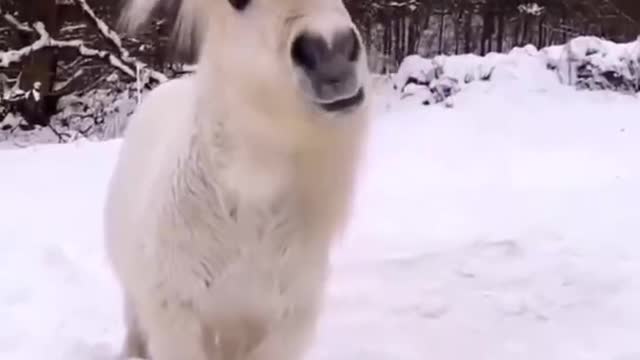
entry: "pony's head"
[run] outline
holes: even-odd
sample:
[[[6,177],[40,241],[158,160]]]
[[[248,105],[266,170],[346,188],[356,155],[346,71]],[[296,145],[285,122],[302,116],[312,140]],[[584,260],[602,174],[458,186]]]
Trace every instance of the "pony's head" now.
[[[124,14],[130,28],[139,25],[158,4],[167,1],[177,2],[179,10],[177,26],[179,45],[187,44],[189,40],[196,39],[199,56],[199,70],[202,79],[209,79],[216,91],[216,96],[223,96],[227,102],[236,102],[235,106],[257,105],[276,113],[285,108],[334,116],[350,113],[362,107],[366,97],[368,88],[366,57],[360,36],[341,0],[129,0],[129,7]]]

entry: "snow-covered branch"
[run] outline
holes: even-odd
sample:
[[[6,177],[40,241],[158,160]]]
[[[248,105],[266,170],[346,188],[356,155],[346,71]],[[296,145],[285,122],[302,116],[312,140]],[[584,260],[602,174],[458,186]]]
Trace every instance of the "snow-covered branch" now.
[[[126,60],[106,50],[100,50],[88,47],[80,40],[69,40],[63,41],[52,38],[41,22],[33,24],[32,32],[33,30],[40,36],[37,40],[31,44],[20,49],[0,52],[0,68],[7,67],[14,63],[20,62],[26,57],[39,50],[47,48],[66,48],[75,50],[82,56],[88,58],[97,58],[107,62],[112,66],[118,69],[132,78],[136,79],[136,65],[145,72],[145,77],[160,83],[167,81],[168,79],[164,74],[150,69],[144,64],[130,57],[125,50],[123,54],[127,56]]]
[[[19,62],[25,57],[38,50],[45,48],[49,45],[50,38],[48,35],[44,36],[40,36],[40,38],[30,45],[29,45],[17,50],[11,50],[3,52],[0,52],[0,68],[7,67],[13,63]],[[44,33],[46,33],[46,30],[44,30],[44,26],[41,26]],[[35,24],[35,28],[36,27],[43,24]]]
[[[12,15],[0,10],[0,16],[20,32],[38,33],[39,37],[35,42],[18,50],[0,51],[0,68],[19,62],[34,52],[46,48],[73,48],[83,57],[99,58],[108,62],[129,76],[136,78],[136,68],[140,69],[146,79],[159,83],[167,81],[168,77],[162,73],[152,69],[144,63],[132,57],[122,45],[122,41],[116,32],[111,29],[104,21],[97,16],[86,0],[73,0],[83,11],[103,36],[116,50],[117,55],[108,51],[95,49],[85,46],[83,42],[78,40],[62,41],[53,39],[47,32],[41,23],[37,23],[31,26],[18,20]]]
[[[148,77],[160,83],[167,81],[168,79],[165,75],[148,67],[147,65],[130,56],[129,52],[122,46],[122,41],[116,32],[111,29],[104,21],[97,16],[86,0],[75,0],[76,4],[80,6],[83,11],[91,20],[105,39],[111,43],[117,50],[119,54],[119,58],[126,64],[135,69],[136,67],[147,73]]]
[[[33,33],[34,31],[33,29],[26,24],[21,22],[14,17],[14,16],[10,14],[4,13],[0,10],[0,14],[5,20],[8,23],[12,26],[19,31],[27,33]]]
[[[99,58],[106,61],[126,74],[135,78],[135,71],[130,67],[123,63],[123,61],[114,55],[107,51],[90,48],[84,45],[82,41],[78,40],[62,41],[53,39],[46,30],[42,22],[34,23],[33,29],[38,33],[39,37],[35,42],[30,45],[18,50],[12,50],[4,52],[0,52],[0,67],[7,67],[13,63],[19,62],[25,57],[39,50],[46,48],[70,48],[75,50],[81,55],[85,57]]]
[[[517,10],[521,13],[529,15],[538,16],[542,15],[545,10],[545,8],[537,3],[533,2],[534,3],[528,3],[519,5]]]
[[[117,33],[110,28],[104,21],[99,18],[85,0],[75,0],[76,4],[81,7],[82,11],[87,15],[96,26],[102,35],[116,47],[118,51],[122,53],[127,51],[122,47],[122,42]]]

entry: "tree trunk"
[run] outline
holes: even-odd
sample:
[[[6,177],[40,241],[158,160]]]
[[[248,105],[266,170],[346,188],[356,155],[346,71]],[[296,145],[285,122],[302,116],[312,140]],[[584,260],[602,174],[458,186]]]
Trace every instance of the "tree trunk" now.
[[[537,44],[538,49],[541,49],[544,45],[544,26],[545,16],[543,15],[539,17],[538,32],[538,46]]]
[[[443,48],[443,41],[444,29],[445,17],[445,13],[443,9],[442,12],[440,21],[439,38],[439,54],[442,54],[444,49]]]
[[[566,12],[564,8],[562,10],[561,20],[560,25],[561,23],[561,28],[563,28],[562,33],[562,42],[565,43],[567,42],[567,33],[565,29],[564,28],[566,24]]]
[[[511,47],[516,46],[518,45],[520,41],[521,27],[521,20],[518,18],[516,18],[516,23],[514,29],[515,27],[514,35],[510,44]]]
[[[492,47],[492,38],[495,28],[495,11],[493,2],[488,2],[485,6],[483,13],[483,27],[481,39],[481,54],[485,55],[487,51],[491,51]]]
[[[519,45],[523,46],[527,44],[529,40],[529,24],[530,16],[526,14],[525,13],[523,21],[523,25],[522,38]]]
[[[500,11],[498,16],[497,43],[497,52],[501,53],[503,50],[505,19],[505,11],[504,6],[501,6]]]
[[[465,30],[464,33],[464,49],[465,53],[472,53],[471,44],[472,20],[472,14],[473,16],[471,9],[470,9],[466,12],[465,16],[464,25]]]
[[[418,36],[417,36],[419,32],[417,22],[418,22],[416,16],[411,16],[410,20],[407,43],[408,47],[408,52],[412,54],[417,52],[417,42]]]
[[[460,46],[460,41],[459,43],[460,38],[460,34],[462,19],[464,9],[461,9],[455,19],[454,26],[455,47],[455,54],[459,54]]]
[[[388,57],[391,53],[391,21],[387,19],[386,24],[386,26],[384,26],[384,30],[383,41],[384,45],[383,50],[383,54]]]
[[[41,94],[49,94],[53,89],[56,76],[56,68],[57,62],[55,50],[50,48],[46,48],[35,52],[24,62],[20,87],[26,90],[30,90],[35,82],[41,82]],[[58,36],[59,27],[57,13],[56,0],[22,0],[19,2],[21,17],[28,23],[42,22],[49,33],[53,37]]]

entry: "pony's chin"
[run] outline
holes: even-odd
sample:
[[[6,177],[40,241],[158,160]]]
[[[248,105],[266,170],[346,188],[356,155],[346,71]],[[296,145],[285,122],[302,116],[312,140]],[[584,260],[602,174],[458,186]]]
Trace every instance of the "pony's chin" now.
[[[342,112],[350,110],[358,107],[364,102],[365,98],[365,93],[364,88],[360,87],[355,94],[340,98],[330,100],[330,101],[318,99],[317,98],[313,101],[318,107],[327,112],[335,113],[336,112]]]

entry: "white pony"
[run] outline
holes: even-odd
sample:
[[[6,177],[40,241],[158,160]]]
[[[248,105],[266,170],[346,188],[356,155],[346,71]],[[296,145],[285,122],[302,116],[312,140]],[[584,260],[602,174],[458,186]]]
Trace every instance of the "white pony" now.
[[[301,358],[313,334],[324,292],[331,243],[347,219],[360,149],[366,132],[369,110],[369,77],[361,39],[341,0],[180,0],[179,39],[196,39],[200,54],[196,75],[169,82],[152,91],[131,118],[111,182],[105,212],[105,233],[107,250],[125,297],[127,333],[122,356],[160,360],[285,360]],[[140,25],[161,0],[130,0],[126,15],[131,26]]]

